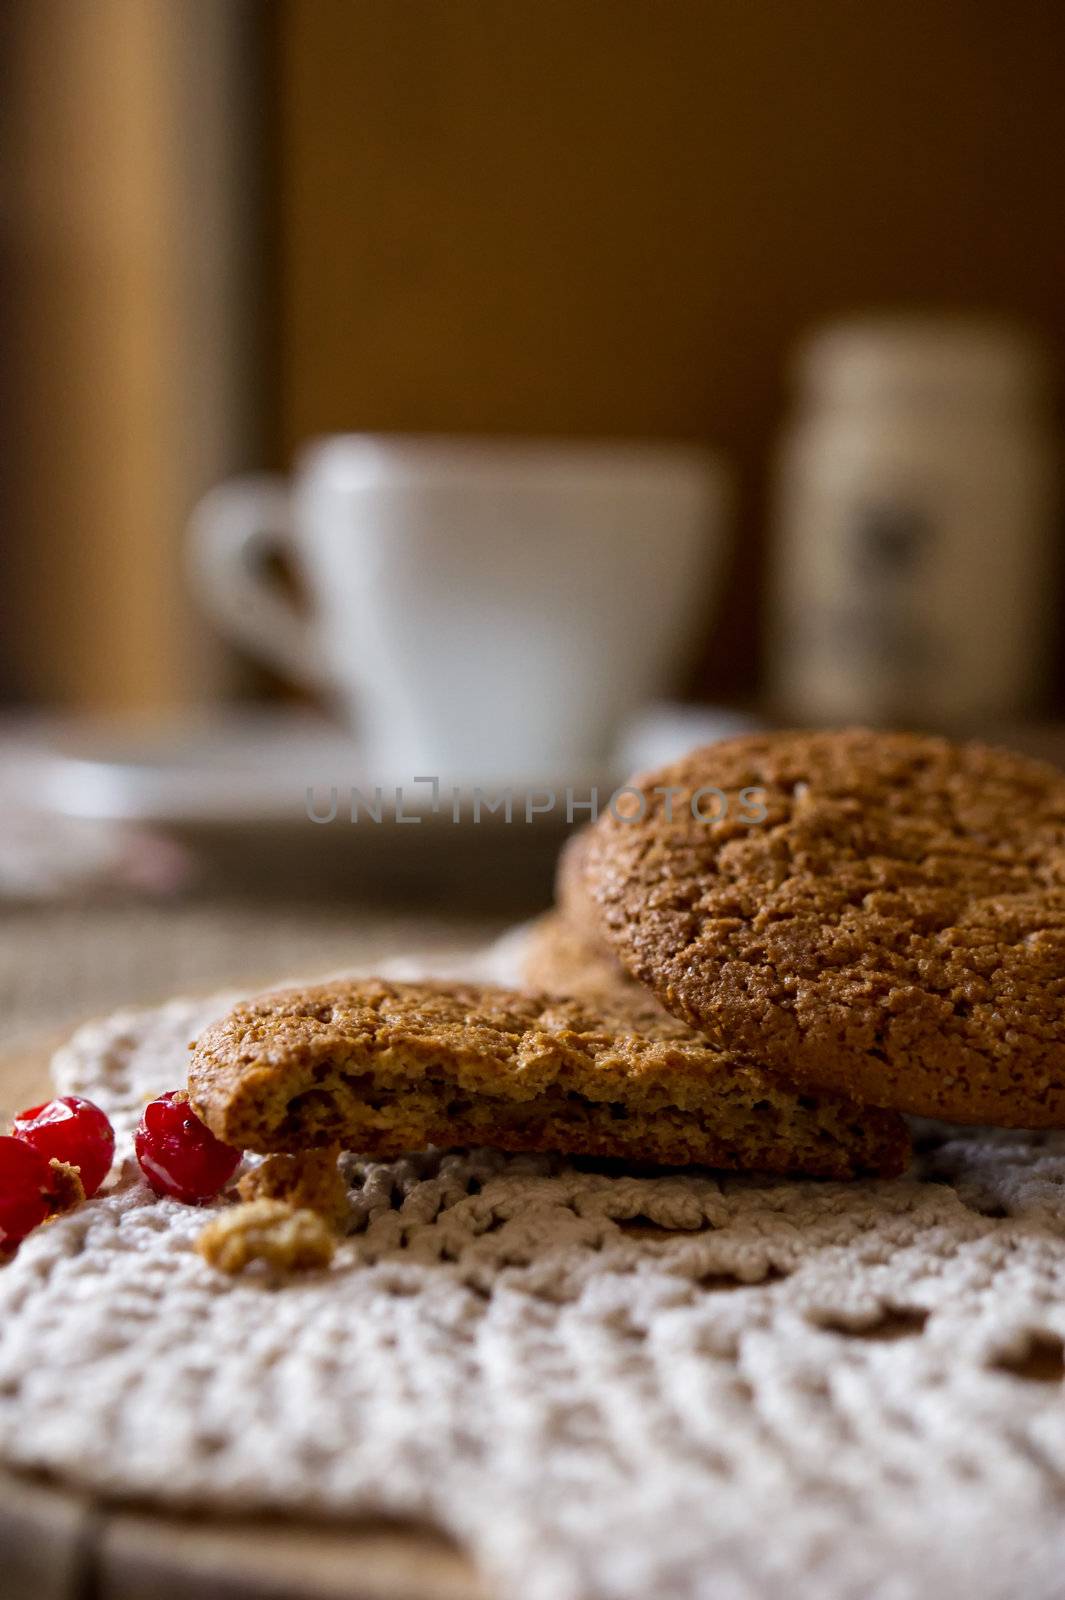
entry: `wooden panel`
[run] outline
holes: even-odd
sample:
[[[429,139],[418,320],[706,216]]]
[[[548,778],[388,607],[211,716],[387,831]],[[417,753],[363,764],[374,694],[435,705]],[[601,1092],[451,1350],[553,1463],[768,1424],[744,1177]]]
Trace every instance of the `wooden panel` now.
[[[866,5],[837,0],[284,0],[279,13],[283,372],[280,430],[286,452],[308,435],[344,427],[675,435],[720,440],[745,470],[745,534],[713,661],[715,683],[751,681],[761,474],[785,399],[783,367],[795,335],[812,320],[859,305],[900,303],[1002,308],[1036,317],[1065,354],[1065,221],[1055,169],[1065,141],[1065,9],[1033,0],[924,0],[924,4]]]
[[[86,1553],[93,1536],[94,1526],[91,1507],[83,1498],[0,1471],[0,1572],[5,1600],[79,1600],[90,1592],[84,1585]]]
[[[489,1600],[468,1561],[445,1540],[422,1528],[376,1523],[326,1526],[294,1523],[281,1518],[218,1520],[168,1518],[147,1513],[117,1512],[108,1516],[100,1534],[98,1557],[101,1600],[222,1600]]]
[[[4,135],[0,185],[8,322],[2,379],[4,408],[12,424],[3,471],[8,536],[2,556],[7,692],[104,709],[179,704],[205,695],[221,678],[221,655],[185,593],[182,544],[185,518],[195,497],[236,465],[252,465],[257,389],[250,379],[254,345],[246,310],[253,293],[246,257],[248,175],[243,166],[246,0],[220,7],[210,0],[92,0],[23,0],[3,11]]]

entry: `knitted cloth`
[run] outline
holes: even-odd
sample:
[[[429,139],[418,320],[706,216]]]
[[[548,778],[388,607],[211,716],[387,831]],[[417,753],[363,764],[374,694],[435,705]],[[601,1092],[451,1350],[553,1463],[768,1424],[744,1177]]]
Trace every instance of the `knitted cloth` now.
[[[1059,1375],[1065,1326],[1065,1137],[924,1129],[914,1173],[902,1180],[849,1185],[765,1180],[701,1172],[639,1177],[599,1165],[481,1151],[372,1162],[348,1157],[356,1223],[328,1271],[285,1281],[216,1275],[192,1249],[208,1211],[154,1198],[128,1167],[113,1193],[36,1232],[0,1276],[0,1456],[102,1494],[176,1506],[427,1517],[463,1543],[497,1595],[533,1600],[907,1600],[911,1597],[1052,1600],[1065,1584],[1065,1412]],[[125,1145],[145,1095],[183,1082],[189,1040],[230,1001],[222,997],[121,1015],[83,1029],[53,1063],[60,1089],[88,1093],[110,1111]],[[512,943],[466,975],[514,977]]]

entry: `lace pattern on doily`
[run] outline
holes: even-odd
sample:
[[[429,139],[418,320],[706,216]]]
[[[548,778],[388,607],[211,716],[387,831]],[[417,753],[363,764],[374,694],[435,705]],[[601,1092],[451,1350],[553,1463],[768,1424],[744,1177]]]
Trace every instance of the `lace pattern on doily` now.
[[[1065,1136],[964,1132],[925,1125],[913,1175],[881,1184],[796,1183],[698,1173],[644,1176],[550,1158],[428,1153],[385,1164],[347,1158],[356,1222],[328,1272],[283,1283],[216,1276],[191,1249],[206,1212],[154,1199],[128,1170],[114,1193],[37,1232],[0,1277],[0,1455],[104,1494],[178,1504],[330,1514],[390,1512],[431,1518],[466,1545],[500,1595],[532,1600],[897,1600],[1060,1596],[1065,1565],[1065,1412],[1060,1377],[1065,1324]],[[144,1097],[183,1079],[187,1042],[229,1002],[222,997],[121,1015],[82,1030],[54,1064],[62,1090],[88,1092],[110,1110],[126,1140]],[[472,975],[511,976],[513,943]]]

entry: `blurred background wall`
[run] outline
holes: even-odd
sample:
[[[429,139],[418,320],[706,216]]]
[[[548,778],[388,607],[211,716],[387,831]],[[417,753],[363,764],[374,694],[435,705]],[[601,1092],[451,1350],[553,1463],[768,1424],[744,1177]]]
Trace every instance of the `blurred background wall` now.
[[[263,303],[261,231],[268,179],[263,11],[251,0],[16,0],[0,10],[0,220],[4,282],[4,359],[0,385],[7,444],[0,466],[5,526],[0,558],[4,612],[0,661],[5,698],[128,710],[178,706],[213,696],[232,674],[185,594],[181,545],[188,507],[218,477],[258,462],[267,447],[259,351],[276,314]]]
[[[2,17],[5,140],[2,210],[10,357],[5,363],[5,697],[99,707],[193,702],[240,678],[180,599],[179,541],[188,506],[207,483],[247,464],[285,463],[305,436],[340,428],[643,435],[713,440],[742,469],[742,534],[700,686],[715,693],[749,695],[756,686],[766,464],[786,400],[787,352],[806,326],[832,313],[879,304],[1003,310],[1035,320],[1065,359],[1065,213],[1060,202],[1060,154],[1065,145],[1065,9],[1050,0],[877,0],[325,0],[9,0]]]

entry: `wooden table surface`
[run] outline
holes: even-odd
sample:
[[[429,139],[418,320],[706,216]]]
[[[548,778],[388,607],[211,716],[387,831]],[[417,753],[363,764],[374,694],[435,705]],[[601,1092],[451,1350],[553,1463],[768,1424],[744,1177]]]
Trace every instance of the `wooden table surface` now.
[[[137,1507],[113,1505],[44,1482],[0,1472],[0,1595],[3,1600],[399,1600],[488,1600],[469,1562],[444,1536],[429,1528],[368,1521],[316,1525],[282,1519],[175,1517]],[[47,1063],[56,1040],[0,1056],[0,1115],[5,1126],[13,1111],[48,1097]]]

